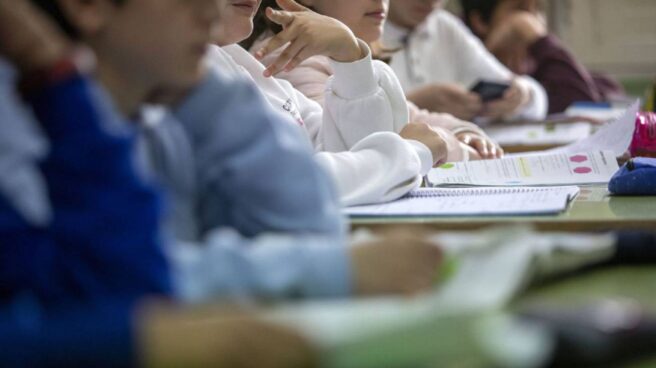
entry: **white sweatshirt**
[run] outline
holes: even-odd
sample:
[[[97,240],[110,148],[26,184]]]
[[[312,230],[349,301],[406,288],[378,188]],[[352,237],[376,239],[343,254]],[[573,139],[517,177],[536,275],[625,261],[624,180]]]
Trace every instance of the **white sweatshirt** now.
[[[319,103],[330,115],[332,111],[340,111],[342,98],[344,94],[342,87],[351,84],[357,84],[362,75],[351,69],[351,63],[343,63],[337,62],[326,56],[320,55],[315,55],[303,61],[291,71],[279,73],[277,78],[290,82],[292,86],[309,98]],[[484,136],[485,134],[479,127],[470,122],[463,121],[447,114],[440,114],[421,109],[406,99],[404,107],[408,110],[410,122],[427,124],[442,137],[446,144],[448,155],[446,160],[450,162],[461,161],[467,161],[472,148],[459,141],[455,134],[466,132],[472,132]],[[386,80],[395,83],[385,88],[396,93],[402,89],[392,69],[383,62],[376,60],[371,63],[377,75],[384,75]],[[357,128],[372,133],[385,128],[378,120],[364,119],[358,122]],[[284,48],[279,48],[265,57],[263,62],[267,64],[273,62],[282,52]],[[252,46],[252,50],[258,49],[270,39],[263,37]],[[349,129],[354,129],[353,124],[344,124],[339,128],[347,135]],[[365,62],[362,60],[354,64]]]
[[[366,59],[371,64],[370,56],[354,63],[353,74],[361,79],[370,79],[361,83],[349,80],[349,85],[343,87],[345,97],[330,103],[333,109],[323,110],[321,106],[306,97],[286,81],[263,77],[264,66],[244,49],[237,45],[223,47],[211,46],[207,56],[208,63],[227,77],[248,79],[258,86],[271,105],[290,117],[290,122],[302,125],[318,151],[326,150],[343,152],[317,152],[316,159],[332,176],[339,190],[341,202],[344,206],[388,201],[398,198],[420,185],[422,178],[433,165],[432,152],[423,144],[417,141],[404,139],[391,131],[399,131],[407,122],[407,109],[399,109],[395,104],[405,106],[405,100],[401,91],[392,92],[391,96],[382,86],[391,88],[389,80],[377,79],[372,67],[366,68]],[[377,118],[377,123],[385,126],[384,132],[370,134],[350,128]],[[398,98],[398,102],[391,101]]]
[[[450,13],[441,9],[437,9],[416,29],[412,32],[386,21],[382,40],[386,49],[401,49],[393,54],[390,65],[398,77],[405,91],[408,92],[429,83],[456,83],[466,88],[472,87],[478,80],[507,81],[513,78],[513,73],[500,63],[485,47],[482,43],[460,20]],[[544,88],[535,80],[527,76],[520,76],[515,79],[531,91],[531,98],[528,104],[515,113],[515,118],[542,119],[547,114],[548,100]]]

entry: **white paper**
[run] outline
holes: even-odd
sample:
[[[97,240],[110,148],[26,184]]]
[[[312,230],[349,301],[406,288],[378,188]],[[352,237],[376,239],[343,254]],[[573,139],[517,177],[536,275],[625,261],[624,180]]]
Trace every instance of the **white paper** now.
[[[621,116],[612,122],[605,125],[600,128],[593,134],[587,138],[566,146],[547,151],[545,152],[553,152],[572,153],[599,150],[611,150],[616,157],[623,155],[628,149],[632,139],[635,128],[636,115],[640,109],[640,101],[637,101],[627,108]]]
[[[487,134],[499,144],[503,146],[518,145],[530,146],[551,145],[563,145],[572,143],[589,137],[593,129],[592,124],[587,122],[575,122],[573,123],[564,123],[550,124],[546,123],[538,124],[531,124],[507,126],[491,126],[485,129]]]
[[[398,200],[381,204],[349,207],[345,209],[345,213],[351,216],[365,216],[369,217],[384,216],[449,216],[472,215],[524,215],[551,214],[564,211],[567,207],[568,202],[576,196],[579,190],[575,185],[567,187],[524,187],[520,188],[498,187],[476,188],[421,188]]]
[[[565,115],[573,117],[585,117],[595,119],[602,121],[611,121],[616,119],[623,115],[625,111],[625,107],[590,107],[575,106],[566,108]]]
[[[514,156],[490,160],[450,163],[444,164],[437,168],[431,169],[427,176],[428,183],[432,186],[526,186],[559,185],[606,184],[619,168],[615,155],[609,151],[587,152],[571,154],[564,153],[518,156]]]

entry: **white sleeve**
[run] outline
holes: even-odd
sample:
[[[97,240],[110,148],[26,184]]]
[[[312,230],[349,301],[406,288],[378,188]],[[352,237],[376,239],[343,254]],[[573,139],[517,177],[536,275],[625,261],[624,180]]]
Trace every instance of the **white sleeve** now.
[[[514,117],[535,120],[540,120],[544,119],[548,111],[548,97],[546,91],[542,85],[534,79],[528,76],[521,76],[517,78],[517,82],[525,86],[531,92],[531,98],[528,104],[521,109]]]
[[[396,199],[404,195],[421,184],[422,178],[431,169],[433,162],[432,153],[425,145],[417,141],[404,139],[395,133],[387,132],[380,132],[371,135],[359,142],[349,151],[336,153],[322,152],[315,155],[317,161],[333,178],[337,185],[341,203],[346,206],[384,202]]]
[[[341,151],[350,149],[358,142],[372,133],[384,131],[391,132],[399,132],[408,121],[408,112],[405,96],[397,78],[389,66],[379,61],[373,61],[370,51],[366,57],[358,61],[350,63],[341,63],[330,60],[334,72],[333,76],[328,80],[324,106],[324,118],[322,135],[324,149],[330,151]],[[363,42],[359,41],[363,47],[367,47]]]
[[[448,42],[451,48],[456,51],[455,60],[461,65],[459,79],[465,86],[470,87],[479,80],[508,81],[514,77],[513,73],[509,70],[490,53],[479,39],[458,19],[445,11],[441,11],[439,16],[440,30],[444,30],[444,36],[448,37]],[[527,76],[518,76],[517,81],[530,91],[531,99],[524,107],[516,112],[514,118],[537,119],[543,119],[546,115],[548,107],[548,102],[545,90],[538,82]]]
[[[304,122],[304,126],[316,152],[323,151],[324,147],[322,138],[324,129],[323,125],[324,115],[324,111],[320,104],[309,98],[292,86],[290,90],[298,104],[299,112]],[[282,79],[281,82],[290,83]]]

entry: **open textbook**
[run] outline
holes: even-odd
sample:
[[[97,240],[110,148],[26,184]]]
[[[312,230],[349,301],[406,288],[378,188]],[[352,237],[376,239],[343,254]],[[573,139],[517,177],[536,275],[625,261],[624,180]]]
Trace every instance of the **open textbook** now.
[[[430,170],[427,176],[427,182],[429,186],[524,186],[606,184],[619,168],[615,155],[610,151],[596,151],[598,152],[566,153],[557,153],[534,155],[505,157],[500,159],[463,162],[447,163]]]
[[[563,187],[497,187],[475,188],[420,188],[411,192],[399,200],[381,204],[349,207],[345,209],[345,213],[353,217],[402,216],[424,216],[499,215],[527,215],[550,214],[558,213],[566,210],[568,203],[579,193],[579,188],[575,186]]]

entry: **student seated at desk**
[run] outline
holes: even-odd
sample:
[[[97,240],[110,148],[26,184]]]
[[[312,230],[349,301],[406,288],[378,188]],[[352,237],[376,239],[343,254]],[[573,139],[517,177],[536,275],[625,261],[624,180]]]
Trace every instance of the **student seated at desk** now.
[[[380,124],[380,120],[395,116],[403,117],[393,129],[398,132],[408,121],[426,124],[439,131],[449,144],[448,161],[500,157],[504,152],[483,131],[472,123],[463,121],[446,114],[437,114],[422,110],[407,101],[395,74],[387,65],[378,60],[371,60],[375,56],[369,46],[380,37],[387,8],[385,1],[377,4],[366,1],[283,1],[265,0],[260,7],[252,36],[241,44],[249,48],[262,63],[266,65],[265,76],[274,75],[289,82],[306,96],[320,104],[330,116],[335,115],[342,119],[335,122],[340,136],[350,137],[359,134],[360,137],[390,128]],[[283,9],[266,13],[268,7],[279,9]],[[237,52],[233,46],[225,51]],[[346,59],[342,57],[344,53],[351,55]],[[390,99],[385,106],[383,98]],[[292,45],[284,45],[292,39]],[[383,113],[383,118],[375,118]]]
[[[349,90],[349,96],[330,99],[325,109],[304,95],[285,80],[263,76],[266,67],[236,43],[250,36],[253,29],[253,19],[256,9],[250,14],[245,13],[227,0],[219,0],[219,29],[216,34],[216,42],[221,47],[211,46],[207,61],[226,77],[251,82],[259,88],[272,106],[290,118],[289,122],[305,129],[317,152],[315,157],[335,181],[342,205],[347,206],[391,201],[397,199],[420,186],[423,178],[435,164],[459,158],[453,156],[453,151],[460,151],[461,147],[454,135],[447,131],[432,129],[424,124],[407,124],[407,110],[395,107],[406,104],[402,93],[394,88],[393,80],[371,74],[370,86],[357,88],[367,91],[357,98],[346,98],[357,94]],[[335,27],[326,34],[335,33],[332,38],[338,38],[343,28]],[[315,47],[320,48],[331,39],[316,39]],[[365,71],[373,74],[374,69],[370,62]],[[356,57],[360,58],[360,49],[355,41]],[[378,129],[357,129],[368,125]],[[368,134],[376,130],[381,130],[374,134]]]
[[[251,35],[255,10],[247,15],[227,0],[219,0],[220,25],[216,40],[219,47],[211,46],[207,61],[228,77],[252,82],[262,91],[272,107],[291,118],[290,123],[303,126],[318,152],[315,157],[336,182],[341,202],[344,206],[385,202],[397,199],[420,186],[423,178],[435,164],[460,159],[461,144],[452,133],[441,128],[433,129],[424,124],[407,124],[408,115],[405,106],[405,99],[398,85],[384,73],[374,72],[377,65],[367,58],[362,63],[361,71],[368,74],[370,83],[361,86],[356,83],[340,84],[339,96],[328,97],[325,109],[296,89],[287,81],[273,77],[269,79],[262,74],[266,67],[236,43],[242,41]],[[344,39],[352,42],[356,59],[360,58],[360,46],[368,53],[368,47],[358,42],[345,27],[334,20],[331,28],[322,31],[331,37],[315,38],[314,47],[318,49],[340,43]]]
[[[488,49],[507,67],[515,73],[529,75],[537,80],[546,89],[549,100],[549,113],[558,113],[563,111],[574,102],[583,101],[602,102],[622,95],[622,89],[616,82],[605,76],[590,72],[572,55],[557,37],[549,32],[546,26],[544,16],[541,11],[539,0],[461,0],[465,22],[474,33],[482,39]]]
[[[543,119],[548,109],[548,101],[544,90],[540,84],[528,76],[515,75],[504,66],[486,50],[484,46],[455,16],[440,8],[442,0],[390,0],[390,19],[385,25],[382,41],[384,47],[392,51],[390,66],[396,72],[409,99],[421,107],[432,111],[447,112],[463,119],[471,119],[479,116],[491,119],[512,119],[516,118]],[[479,81],[497,81],[510,83],[511,87],[506,92],[501,99],[484,104],[479,96],[469,91]]]
[[[159,223],[161,206],[158,192],[144,181],[132,157],[135,141],[134,129],[109,111],[95,83],[77,65],[76,58],[66,52],[65,43],[54,28],[35,13],[25,0],[0,0],[0,57],[9,59],[18,69],[18,75],[4,60],[0,60],[0,90],[0,222],[0,345],[0,365],[26,367],[115,366],[166,366],[207,365],[238,366],[247,363],[266,367],[306,366],[313,361],[312,348],[292,331],[265,323],[237,311],[210,307],[202,311],[190,311],[143,301],[147,297],[168,298],[171,292],[171,280],[160,242]],[[22,94],[39,123],[32,127],[15,89],[16,80],[21,80]],[[39,129],[48,140],[48,150],[28,138],[34,129]],[[235,346],[247,346],[257,351],[256,357],[239,349]]]
[[[168,259],[173,269],[173,287],[176,298],[196,302],[219,297],[235,299],[301,297],[343,297],[352,295],[414,292],[430,288],[440,256],[435,246],[422,241],[385,239],[360,246],[347,247],[343,221],[330,180],[313,160],[310,147],[297,127],[287,123],[281,115],[271,111],[258,92],[243,83],[229,83],[213,72],[204,71],[201,63],[217,17],[215,0],[182,1],[174,0],[102,0],[91,7],[84,0],[57,1],[34,0],[77,39],[91,46],[98,59],[98,78],[122,116],[136,116],[143,103],[155,94],[174,96],[172,111],[140,125],[141,148],[146,160],[163,184],[172,202],[171,212],[167,218],[167,234],[177,239],[166,246]]]

